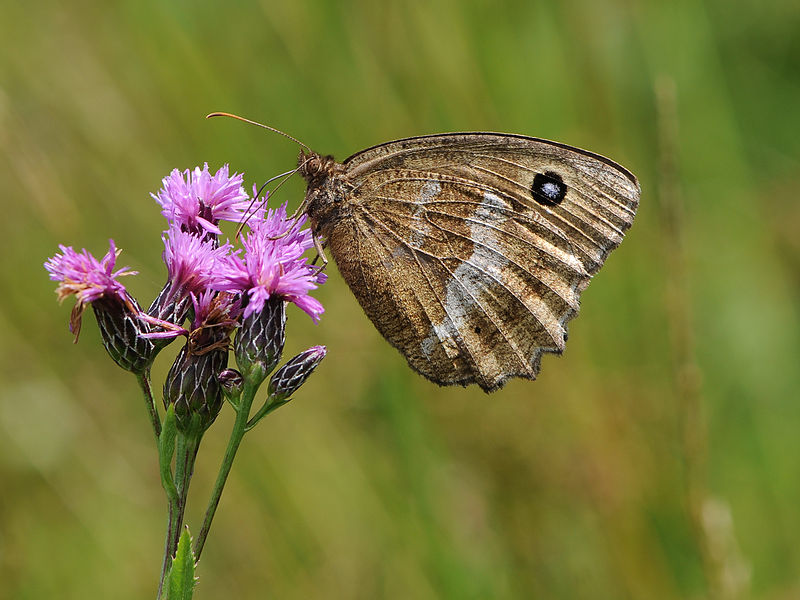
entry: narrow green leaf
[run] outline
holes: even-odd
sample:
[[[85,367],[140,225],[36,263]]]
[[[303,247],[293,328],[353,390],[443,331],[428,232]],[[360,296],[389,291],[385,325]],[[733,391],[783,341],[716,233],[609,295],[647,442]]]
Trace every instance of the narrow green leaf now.
[[[191,536],[187,526],[184,530],[179,541],[177,552],[168,573],[166,583],[166,600],[191,600],[193,594],[193,590],[197,580],[194,575],[195,569],[194,555],[191,548]]]
[[[166,413],[159,441],[159,461],[162,484],[168,497],[171,501],[175,501],[178,495],[173,476],[172,469],[172,461],[175,450],[175,444],[177,431],[176,424],[176,419],[173,405],[170,405]]]

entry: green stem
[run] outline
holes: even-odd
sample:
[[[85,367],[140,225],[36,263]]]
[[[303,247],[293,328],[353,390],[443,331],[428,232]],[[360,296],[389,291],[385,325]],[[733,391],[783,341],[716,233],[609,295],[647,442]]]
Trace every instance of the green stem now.
[[[153,397],[150,384],[150,370],[148,367],[144,372],[135,375],[145,398],[146,407],[149,415],[156,440],[158,440],[161,433],[161,424],[159,415],[156,409],[154,397]]]
[[[287,398],[287,399],[276,402],[270,404],[269,401],[251,418],[249,420],[244,431],[248,431],[251,429],[263,418],[275,410],[288,403],[291,399]]]
[[[178,491],[176,520],[174,520],[171,541],[171,555],[174,555],[177,548],[181,533],[187,500],[189,485],[192,476],[197,453],[199,448],[200,436],[196,437],[189,436],[179,433],[176,457],[176,486]]]
[[[173,499],[169,499],[168,508],[168,512],[167,533],[165,537],[165,544],[164,555],[161,574],[158,589],[157,600],[161,598],[166,575],[172,562],[173,553],[169,550],[172,544],[172,536],[173,524],[177,511],[177,498]]]
[[[172,465],[175,452],[175,445],[177,433],[174,407],[170,406],[166,412],[164,424],[159,440],[159,467],[162,483],[168,502],[168,512],[167,529],[162,567],[158,590],[157,599],[161,596],[167,572],[171,563],[171,556],[170,551],[173,522],[177,513],[178,495],[177,487],[175,486]]]
[[[202,527],[195,541],[194,552],[196,561],[198,561],[210,529],[211,524],[220,500],[223,489],[232,466],[233,461],[239,446],[246,431],[250,411],[258,386],[253,384],[245,383],[237,411],[237,415],[229,441],[207,509]]]
[[[167,573],[177,550],[183,524],[189,487],[202,434],[198,436],[187,435],[179,432],[177,436],[177,445],[175,463],[175,480],[177,493],[176,497],[168,497],[168,519],[164,561],[162,568],[158,599],[160,598]]]

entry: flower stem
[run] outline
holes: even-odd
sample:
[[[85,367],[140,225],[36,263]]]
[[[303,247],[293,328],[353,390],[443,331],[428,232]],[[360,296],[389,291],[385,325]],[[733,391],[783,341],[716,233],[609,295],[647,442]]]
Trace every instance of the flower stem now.
[[[157,600],[161,598],[166,576],[172,561],[173,554],[170,550],[172,543],[172,536],[173,524],[177,511],[177,499],[169,499],[168,506],[168,510],[167,533],[165,537],[165,545],[164,554],[157,596]]]
[[[275,410],[288,403],[291,399],[287,399],[280,401],[271,403],[267,402],[248,422],[246,425],[245,431],[249,431],[251,429],[263,418]]]
[[[193,436],[179,433],[177,437],[177,446],[175,462],[175,477],[177,496],[168,499],[168,520],[164,559],[159,587],[158,599],[160,598],[167,573],[177,550],[183,523],[189,486],[200,442],[201,436]]]
[[[204,545],[225,484],[238,448],[246,431],[250,411],[258,386],[245,382],[241,399],[238,405],[237,415],[229,441],[207,509],[202,527],[195,541],[194,550],[195,560],[199,560]]]
[[[178,490],[177,507],[178,513],[173,525],[171,551],[173,555],[177,549],[182,527],[189,487],[200,442],[200,436],[195,437],[179,434],[176,456],[176,486]]]
[[[150,418],[155,437],[157,441],[161,433],[161,424],[159,415],[156,409],[155,402],[152,393],[150,383],[150,369],[148,368],[141,373],[136,374],[136,377],[145,398],[146,407]]]

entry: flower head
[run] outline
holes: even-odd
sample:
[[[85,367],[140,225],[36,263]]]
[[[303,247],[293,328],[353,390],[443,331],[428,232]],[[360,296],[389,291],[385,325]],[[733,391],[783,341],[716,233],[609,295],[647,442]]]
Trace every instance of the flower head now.
[[[76,295],[79,303],[86,304],[105,296],[116,296],[123,300],[127,297],[124,285],[116,279],[121,276],[138,274],[126,267],[114,271],[116,259],[120,252],[116,248],[113,240],[109,240],[109,250],[102,259],[98,260],[85,249],[78,253],[71,247],[59,245],[61,252],[46,261],[43,266],[50,274],[50,279],[60,282],[57,288],[58,300],[62,301],[70,295]]]
[[[228,164],[221,167],[214,175],[210,174],[207,163],[202,170],[198,167],[191,171],[187,170],[181,172],[175,169],[162,180],[163,186],[153,198],[161,205],[163,215],[169,222],[183,230],[198,234],[222,234],[217,224],[221,220],[240,221],[251,206],[250,198],[242,186],[243,176],[236,173],[229,175]],[[263,210],[256,207],[253,215],[259,217]]]
[[[218,340],[223,339],[227,340],[230,334],[238,324],[238,318],[241,313],[241,305],[238,295],[228,292],[216,292],[212,290],[208,290],[200,295],[191,294],[193,306],[192,332],[189,337],[201,335],[203,339],[198,339],[196,342],[201,349],[207,345],[204,339]]]
[[[174,225],[169,230],[164,232],[162,238],[164,245],[163,259],[167,267],[169,282],[174,290],[180,290],[186,294],[203,292],[214,285],[218,278],[217,268],[233,249],[228,242],[218,247],[213,241],[209,241],[185,231]]]
[[[203,431],[214,421],[222,406],[223,391],[218,376],[227,365],[230,336],[238,323],[237,318],[240,311],[239,301],[235,293],[207,291],[199,295],[191,294],[194,309],[193,330],[189,333],[187,342],[180,352],[168,374],[164,389],[164,405],[174,404],[178,427],[182,431]]]
[[[137,274],[126,267],[114,271],[116,260],[119,253],[113,240],[109,240],[109,250],[100,261],[85,249],[79,252],[68,246],[59,245],[61,252],[46,261],[43,266],[50,274],[50,279],[59,282],[56,291],[60,302],[71,295],[75,295],[77,300],[70,322],[70,329],[77,337],[80,327],[82,313],[86,306],[101,299],[115,300],[132,308],[132,301],[123,284],[116,279],[122,276]]]
[[[286,206],[282,205],[278,209],[268,211],[265,220],[250,220],[251,229],[243,239],[244,256],[230,255],[225,261],[218,284],[220,289],[240,291],[247,294],[245,317],[263,309],[265,301],[276,295],[294,303],[317,321],[324,310],[320,302],[309,296],[309,292],[325,282],[326,276],[309,264],[303,254],[313,246],[311,231],[301,229],[305,223],[305,216],[295,220],[286,218]]]
[[[167,268],[168,280],[164,287],[148,309],[148,315],[153,319],[152,324],[165,328],[163,334],[156,332],[150,337],[172,338],[175,331],[182,332],[180,325],[185,318],[190,307],[190,299],[192,295],[199,295],[214,287],[218,279],[218,267],[233,249],[228,242],[218,247],[216,239],[205,239],[184,230],[174,224],[161,236],[164,244],[163,259]],[[178,326],[176,330],[172,325]]]

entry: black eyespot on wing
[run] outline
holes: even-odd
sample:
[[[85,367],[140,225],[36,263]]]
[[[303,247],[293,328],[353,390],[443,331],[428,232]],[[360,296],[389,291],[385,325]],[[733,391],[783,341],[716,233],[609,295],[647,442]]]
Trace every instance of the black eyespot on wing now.
[[[479,326],[475,326],[474,331],[476,334],[480,334],[481,332],[481,328]]]
[[[567,191],[567,187],[560,175],[551,171],[543,173],[536,173],[531,189],[531,194],[536,201],[546,206],[554,206],[559,204],[565,198]]]

